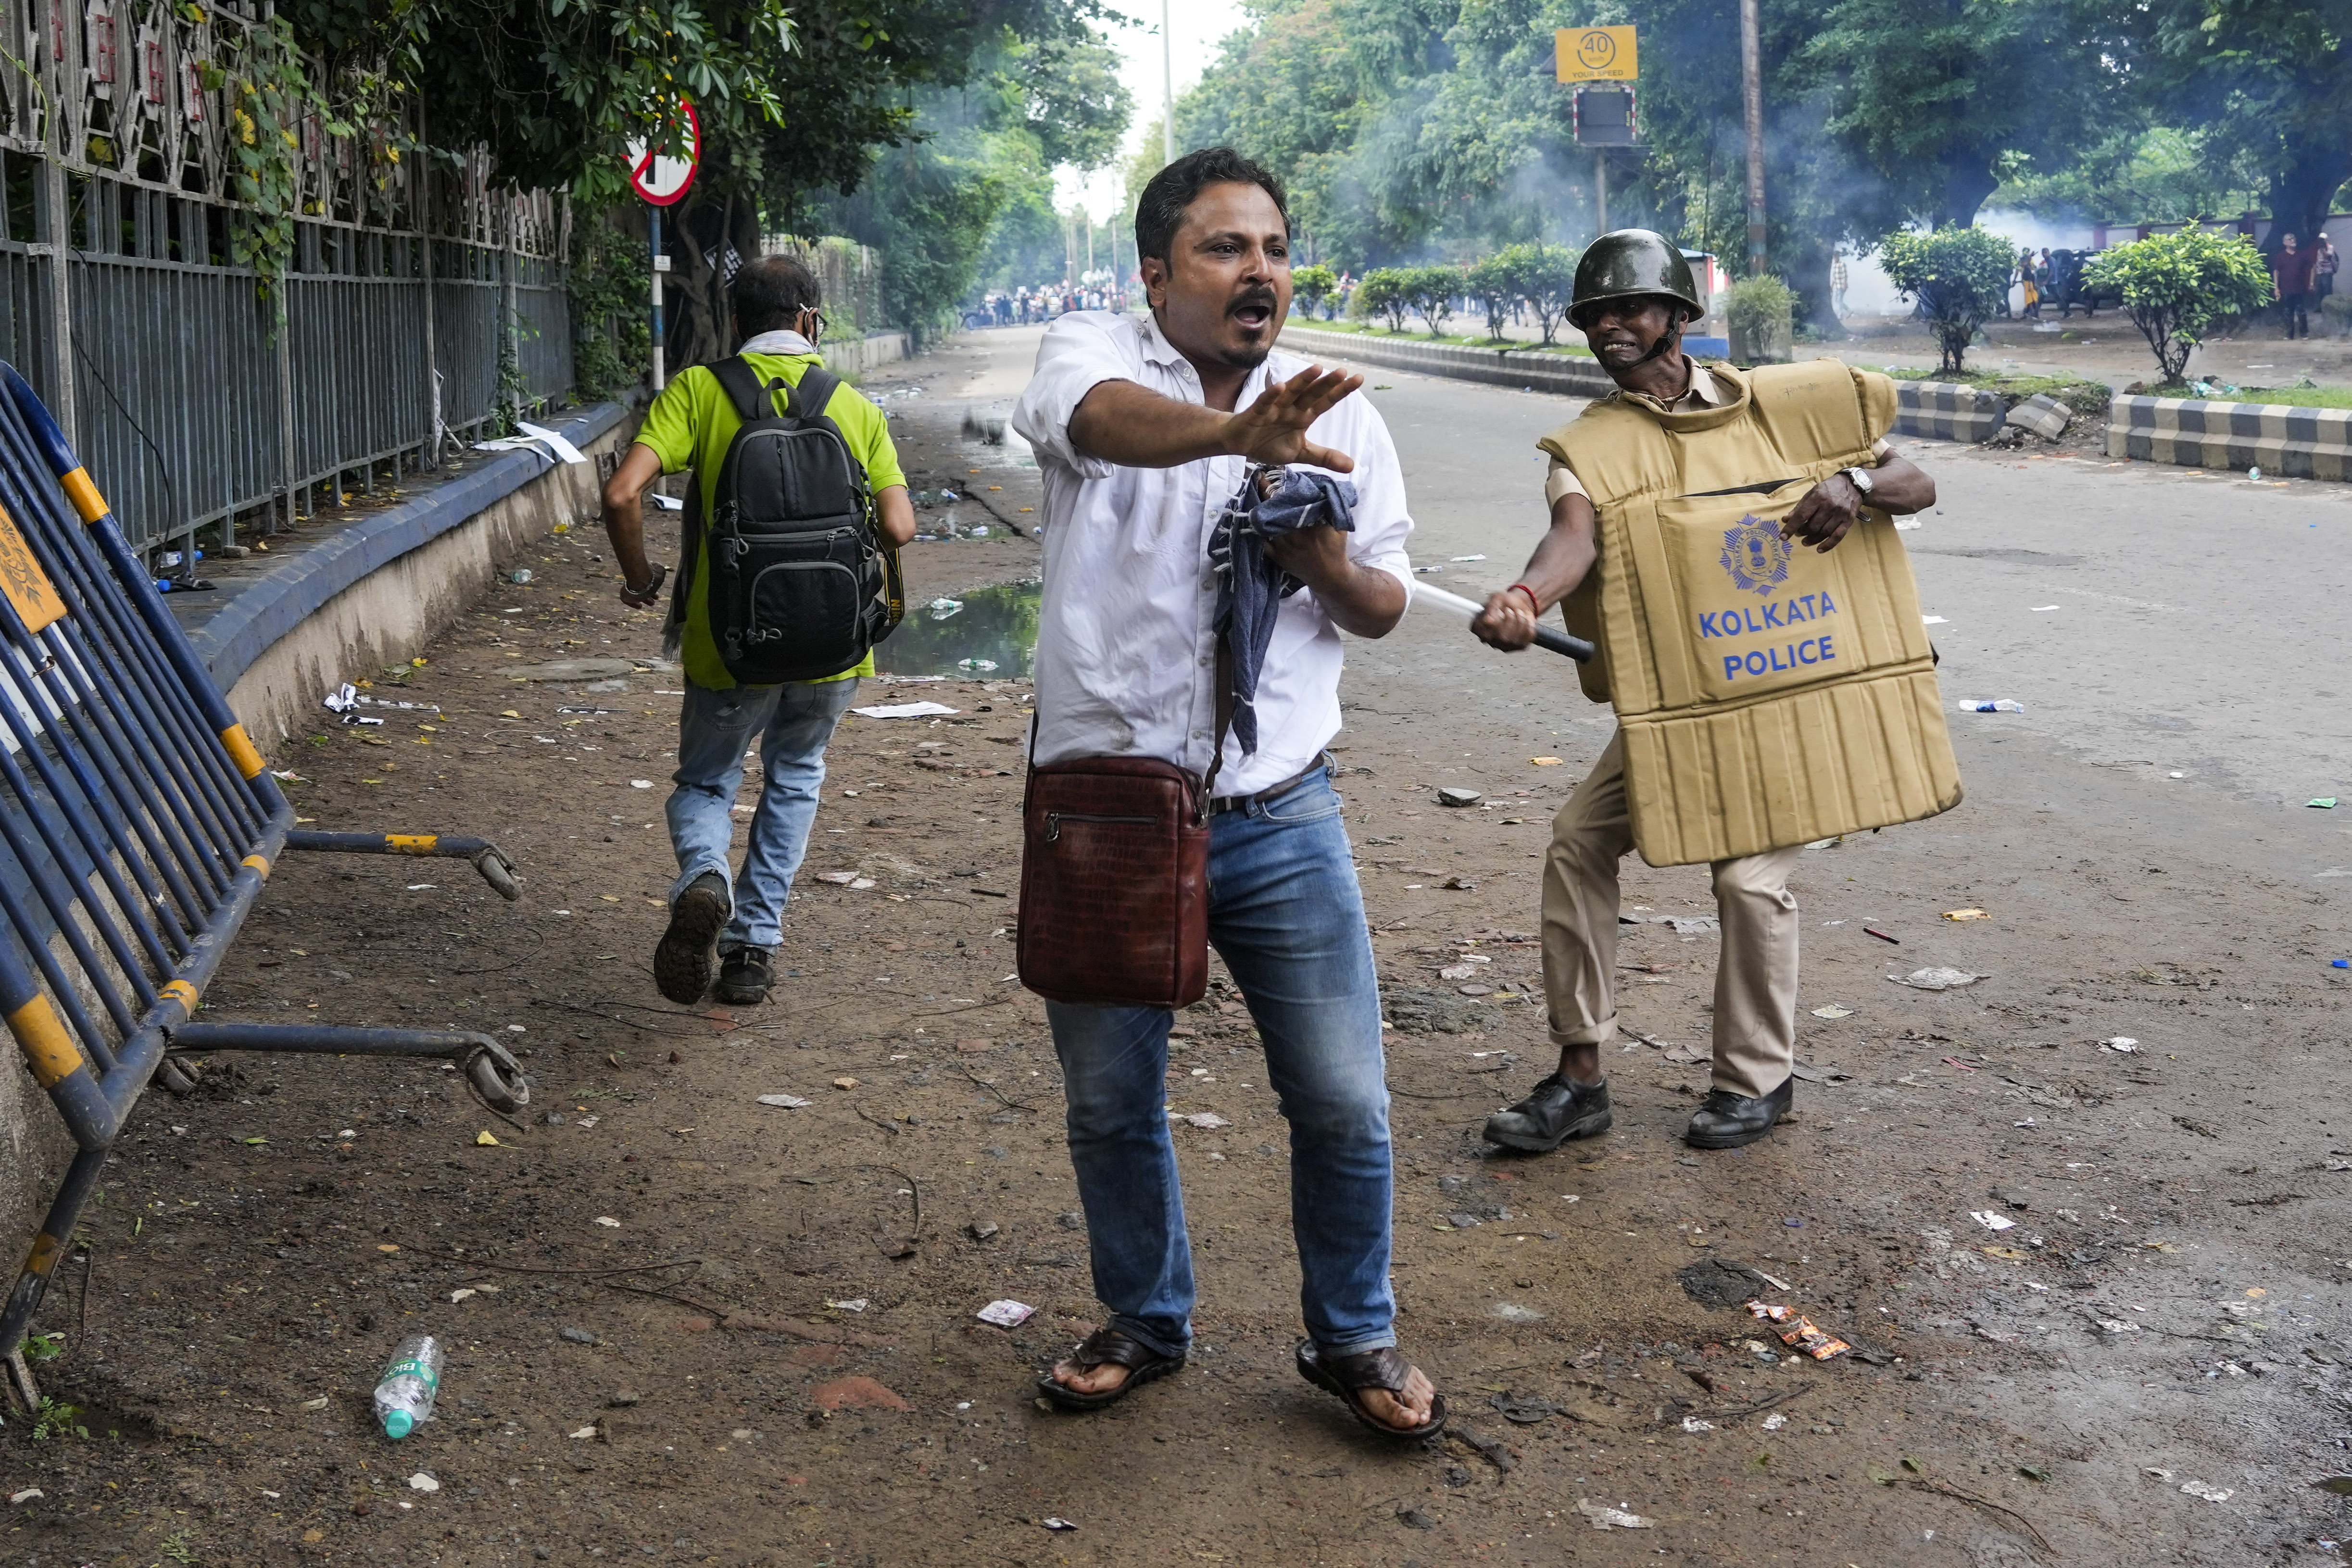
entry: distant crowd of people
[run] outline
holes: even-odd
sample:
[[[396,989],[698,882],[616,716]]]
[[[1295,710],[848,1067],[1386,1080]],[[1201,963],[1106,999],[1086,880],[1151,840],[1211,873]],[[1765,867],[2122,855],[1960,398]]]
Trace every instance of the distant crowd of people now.
[[[1118,309],[1120,291],[1112,288],[1058,284],[1034,287],[1020,286],[1011,291],[994,290],[984,295],[979,314],[998,326],[1039,324],[1072,311]]]

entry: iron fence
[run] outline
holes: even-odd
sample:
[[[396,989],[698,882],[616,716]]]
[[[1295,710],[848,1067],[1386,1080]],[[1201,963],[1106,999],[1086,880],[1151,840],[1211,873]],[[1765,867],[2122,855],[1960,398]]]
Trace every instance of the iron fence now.
[[[277,298],[256,269],[236,263],[234,238],[247,215],[228,194],[230,103],[211,60],[253,50],[257,19],[236,0],[196,8],[156,0],[0,0],[0,30],[29,42],[29,61],[0,75],[0,357],[26,375],[105,488],[131,546],[146,552],[254,513],[270,528],[387,468],[436,465],[448,442],[467,440],[506,412],[557,402],[572,390],[572,343],[565,276],[569,211],[562,196],[497,189],[486,156],[399,157],[399,143],[419,141],[418,127],[370,124],[356,138],[330,137],[315,115],[301,125],[295,248]]]

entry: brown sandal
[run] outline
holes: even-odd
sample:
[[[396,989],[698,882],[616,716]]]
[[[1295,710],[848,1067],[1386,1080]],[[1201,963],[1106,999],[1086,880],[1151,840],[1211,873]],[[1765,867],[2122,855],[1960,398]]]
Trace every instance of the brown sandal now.
[[[1311,1341],[1300,1341],[1294,1354],[1297,1370],[1307,1381],[1341,1399],[1360,1425],[1386,1438],[1419,1443],[1442,1437],[1447,1424],[1448,1408],[1443,1395],[1433,1395],[1430,1419],[1414,1428],[1397,1428],[1370,1416],[1357,1396],[1359,1391],[1374,1388],[1401,1395],[1413,1366],[1392,1346],[1337,1357],[1324,1357]]]
[[[1058,1381],[1049,1371],[1038,1380],[1040,1392],[1057,1406],[1073,1410],[1095,1410],[1115,1403],[1139,1385],[1182,1369],[1186,1358],[1165,1356],[1117,1329],[1102,1328],[1088,1335],[1066,1359],[1087,1372],[1106,1364],[1128,1366],[1130,1375],[1115,1388],[1091,1394],[1075,1390]]]

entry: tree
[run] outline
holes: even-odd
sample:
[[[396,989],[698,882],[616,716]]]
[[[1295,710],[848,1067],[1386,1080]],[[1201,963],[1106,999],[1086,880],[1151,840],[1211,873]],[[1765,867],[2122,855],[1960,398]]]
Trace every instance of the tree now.
[[[1470,267],[1465,278],[1465,289],[1479,308],[1486,321],[1488,340],[1492,341],[1505,340],[1504,322],[1508,319],[1520,293],[1513,268],[1499,253],[1481,259]]]
[[[2086,280],[2095,289],[2116,294],[2157,355],[2165,382],[2179,382],[2194,348],[2217,321],[2258,308],[2272,298],[2272,278],[2263,255],[2240,235],[2212,233],[2193,227],[2176,234],[2153,236],[2101,252],[2086,270]]]
[[[2263,172],[2275,236],[2284,230],[2309,239],[2327,215],[2335,194],[2352,175],[2352,74],[2344,65],[2352,45],[2352,13],[2338,0],[2146,0],[2135,9],[2141,48],[2136,60],[2143,92],[2185,121],[2207,128],[2207,144],[2223,156],[2241,155]]]
[[[1350,314],[1360,319],[1369,319],[1377,314],[1387,317],[1391,332],[1402,333],[1404,319],[1412,308],[1410,269],[1375,268],[1366,272],[1357,285],[1350,304]]]
[[[2006,297],[2012,257],[2008,238],[1974,226],[1946,225],[1928,233],[1903,229],[1880,241],[1881,264],[1890,282],[1900,291],[1916,298],[1926,312],[1941,353],[1941,371],[1961,373],[1965,352],[1983,321],[1997,314]]]
[[[1542,347],[1553,346],[1558,329],[1572,300],[1573,283],[1579,251],[1564,246],[1534,242],[1513,245],[1498,254],[1496,259],[1517,298],[1524,299],[1537,317]]]
[[[1328,265],[1311,265],[1293,268],[1292,277],[1294,298],[1301,303],[1305,314],[1311,319],[1322,300],[1338,287],[1338,275]]]
[[[2126,78],[2112,66],[2120,35],[2109,20],[2122,8],[2107,0],[1835,0],[1792,60],[1829,104],[1826,128],[1868,172],[1897,192],[1907,211],[1937,225],[1968,225],[2000,183],[2005,155],[2022,151],[2053,167],[2065,163],[2117,118]]]
[[[1406,268],[1407,282],[1404,286],[1413,308],[1422,316],[1433,338],[1443,335],[1444,323],[1454,312],[1454,303],[1463,291],[1464,275],[1454,267],[1440,264]]]

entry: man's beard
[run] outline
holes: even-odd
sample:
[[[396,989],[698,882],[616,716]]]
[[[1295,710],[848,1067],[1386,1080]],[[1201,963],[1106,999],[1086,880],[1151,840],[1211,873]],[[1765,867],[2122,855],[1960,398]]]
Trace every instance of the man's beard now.
[[[1235,350],[1219,349],[1217,357],[1221,362],[1231,367],[1246,371],[1255,370],[1269,357],[1274,345],[1270,336],[1268,340],[1258,346]]]

